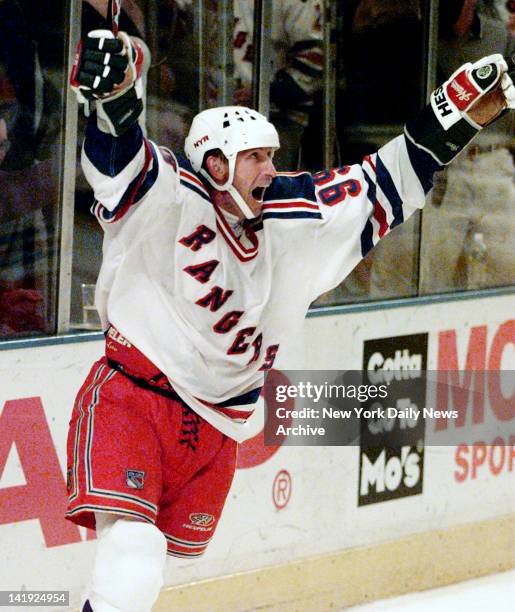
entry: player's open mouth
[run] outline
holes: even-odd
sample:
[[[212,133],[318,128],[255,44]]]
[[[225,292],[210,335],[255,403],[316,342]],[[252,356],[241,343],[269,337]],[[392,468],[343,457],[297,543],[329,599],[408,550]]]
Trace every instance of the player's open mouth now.
[[[256,188],[252,190],[251,194],[254,199],[258,202],[262,202],[263,200],[264,194],[266,187],[256,187]]]

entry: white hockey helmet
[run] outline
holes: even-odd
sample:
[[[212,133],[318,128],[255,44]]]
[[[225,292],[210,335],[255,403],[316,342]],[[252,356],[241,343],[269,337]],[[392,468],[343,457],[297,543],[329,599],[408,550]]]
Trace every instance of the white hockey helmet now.
[[[229,192],[246,218],[253,218],[254,215],[243,198],[233,185],[236,157],[238,152],[249,149],[265,147],[275,149],[279,148],[279,137],[276,129],[263,115],[252,109],[241,106],[226,106],[213,108],[205,110],[196,115],[192,122],[189,133],[185,141],[185,153],[194,170],[201,173],[215,189]],[[217,184],[207,171],[202,166],[205,154],[212,149],[220,149],[227,159],[229,167],[229,175],[227,181],[222,185]]]

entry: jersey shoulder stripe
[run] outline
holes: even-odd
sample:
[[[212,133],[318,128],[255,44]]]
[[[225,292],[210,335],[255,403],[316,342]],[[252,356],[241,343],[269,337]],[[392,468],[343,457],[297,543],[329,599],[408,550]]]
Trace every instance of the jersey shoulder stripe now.
[[[203,185],[196,177],[196,176],[180,168],[180,181],[181,185],[189,189],[207,201],[211,203],[211,199],[206,189]]]
[[[309,210],[318,210],[319,208],[317,203],[306,199],[300,198],[295,199],[284,199],[273,201],[268,201],[263,205],[262,210],[272,209],[277,210],[282,209],[286,210],[296,208],[303,208]]]
[[[278,219],[322,219],[322,216],[319,212],[315,213],[303,211],[291,211],[287,212],[264,212],[261,219],[265,220],[273,218]]]
[[[207,201],[211,203],[211,199],[208,191],[205,185],[199,177],[197,173],[195,173],[190,163],[182,156],[176,156],[179,166],[180,184],[189,189]]]
[[[263,220],[271,218],[280,218],[284,219],[299,218],[307,218],[322,219],[318,204],[307,199],[301,198],[296,199],[288,199],[273,201],[268,201],[262,206]]]
[[[262,209],[262,220],[273,219],[322,219],[315,191],[315,187],[312,175],[308,172],[286,172],[279,173],[265,193]]]

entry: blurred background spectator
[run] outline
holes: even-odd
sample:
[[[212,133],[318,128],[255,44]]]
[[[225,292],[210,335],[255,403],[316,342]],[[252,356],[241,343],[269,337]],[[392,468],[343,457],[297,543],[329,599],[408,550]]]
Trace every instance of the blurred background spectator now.
[[[301,144],[304,131],[308,125],[311,114],[320,109],[314,109],[315,94],[321,91],[323,83],[323,39],[321,3],[313,0],[276,0],[272,6],[271,35],[272,45],[270,99],[270,117],[279,132],[281,147],[274,158],[278,170],[293,170],[307,165],[301,160]],[[235,23],[233,39],[236,86],[235,103],[252,107],[252,74],[254,54],[253,39],[254,17],[254,0],[234,0],[234,19]],[[309,146],[321,146],[321,132],[316,142],[310,141]]]
[[[6,336],[53,331],[55,298],[51,282],[56,270],[56,231],[58,204],[59,156],[58,144],[62,107],[60,95],[64,41],[52,28],[51,22],[62,23],[63,3],[58,3],[43,7],[34,2],[19,0],[3,0],[0,4],[0,335]]]

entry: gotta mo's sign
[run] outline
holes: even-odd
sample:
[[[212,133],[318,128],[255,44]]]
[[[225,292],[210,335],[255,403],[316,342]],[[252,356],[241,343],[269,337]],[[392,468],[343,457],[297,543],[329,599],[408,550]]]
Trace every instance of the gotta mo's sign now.
[[[388,385],[388,406],[383,406],[380,399],[368,402],[360,424],[360,448],[358,505],[360,506],[421,493],[423,482],[425,420],[416,414],[416,407],[424,405],[426,394],[426,382],[421,373],[426,371],[427,361],[428,333],[364,341],[363,371],[370,383]]]
[[[509,320],[492,329],[485,325],[475,326],[466,331],[454,329],[439,331],[435,335],[419,334],[364,341],[363,368],[370,382],[388,385],[388,406],[376,400],[368,405],[360,425],[360,446],[358,506],[365,505],[422,493],[424,474],[424,450],[429,446],[451,446],[454,453],[453,479],[457,485],[480,477],[490,477],[515,471],[515,320]],[[436,370],[427,372],[428,340],[433,342]]]

